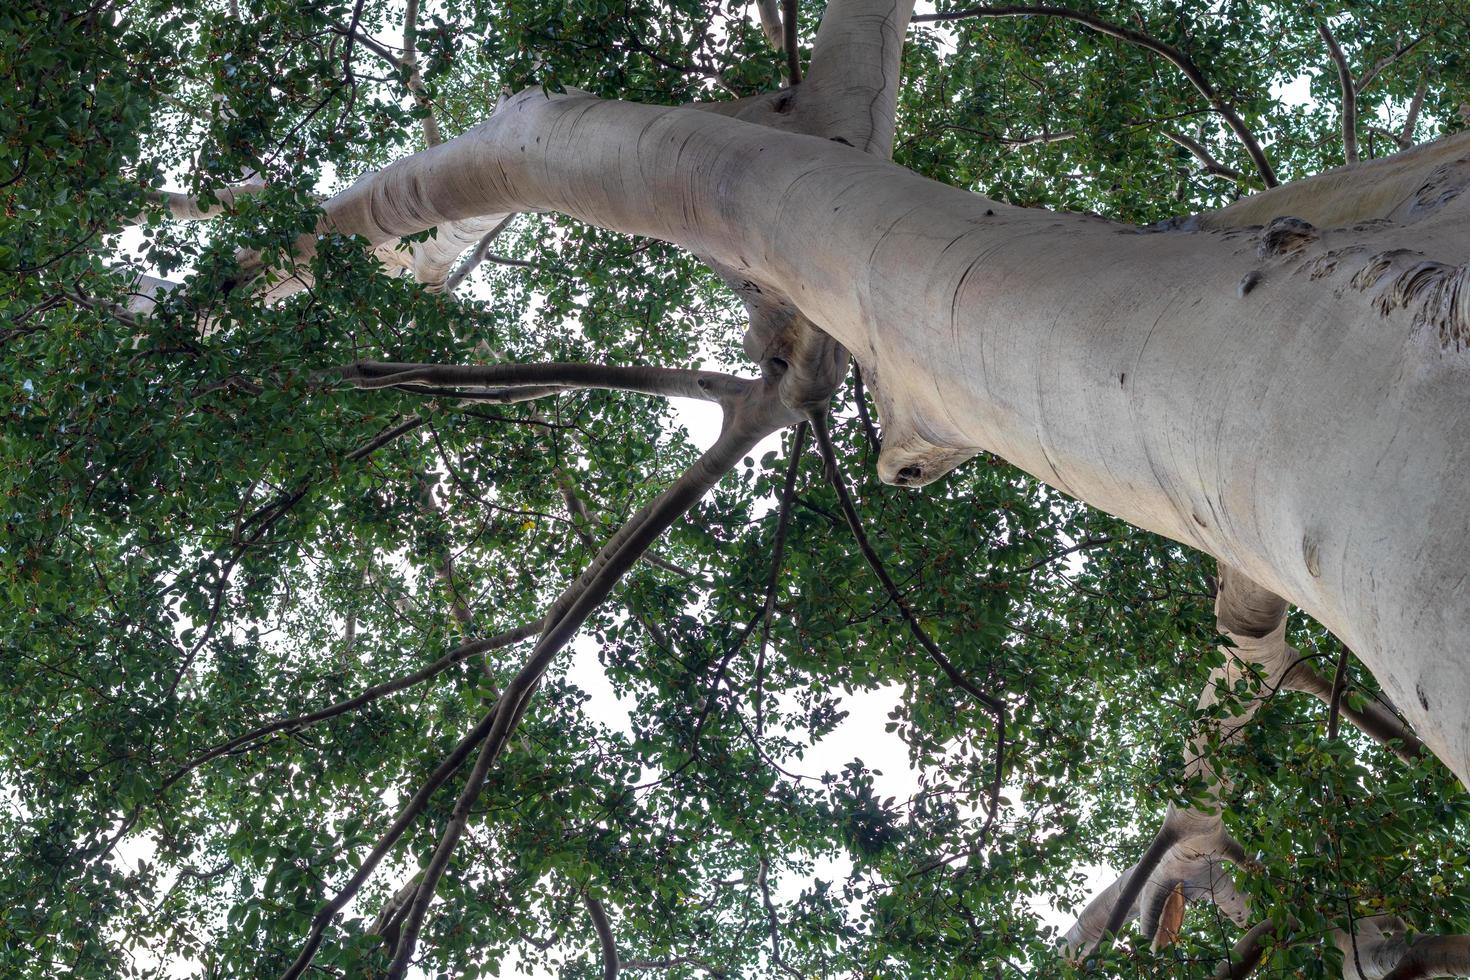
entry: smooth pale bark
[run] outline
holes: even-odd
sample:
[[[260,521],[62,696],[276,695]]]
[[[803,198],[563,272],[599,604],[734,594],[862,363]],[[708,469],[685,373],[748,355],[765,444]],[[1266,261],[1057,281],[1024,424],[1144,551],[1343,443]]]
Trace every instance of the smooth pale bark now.
[[[472,132],[366,177],[326,205],[330,226],[381,243],[448,221],[529,209],[555,210],[598,225],[678,243],[778,294],[854,353],[875,385],[887,428],[880,473],[892,482],[925,483],[982,449],[992,451],[1096,507],[1214,555],[1314,615],[1354,649],[1399,703],[1431,749],[1463,778],[1470,774],[1470,666],[1464,554],[1470,541],[1468,356],[1457,346],[1470,332],[1470,289],[1461,290],[1470,243],[1461,200],[1444,191],[1464,169],[1438,147],[1403,165],[1407,196],[1384,208],[1387,215],[1417,209],[1417,220],[1324,232],[1290,225],[1263,233],[1145,233],[1096,218],[1014,208],[930,181],[836,142],[779,132],[716,114],[527,92]]]
[[[1339,930],[1334,933],[1334,942],[1343,955],[1343,980],[1428,980],[1435,977],[1470,977],[1470,936],[1409,935],[1402,920],[1393,915],[1380,915],[1357,920],[1351,931]]]

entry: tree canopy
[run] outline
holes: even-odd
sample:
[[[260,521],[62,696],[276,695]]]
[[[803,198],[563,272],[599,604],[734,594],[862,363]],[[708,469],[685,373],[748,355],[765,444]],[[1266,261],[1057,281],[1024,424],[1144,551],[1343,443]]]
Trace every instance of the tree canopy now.
[[[1261,703],[1250,727],[1214,746],[1226,825],[1249,853],[1236,883],[1275,929],[1260,975],[1342,976],[1332,929],[1391,914],[1424,933],[1470,933],[1469,796],[1432,756],[1401,757],[1337,721],[1338,706],[1245,682],[1203,711],[1195,700],[1218,666],[1214,561],[1085,506],[988,456],[917,492],[881,485],[874,470],[883,422],[851,373],[832,397],[829,425],[788,429],[776,450],[735,451],[733,470],[654,542],[580,628],[631,718],[626,731],[593,718],[564,651],[536,686],[492,768],[441,767],[496,705],[558,614],[547,611],[623,526],[693,465],[702,451],[651,381],[584,388],[572,367],[546,372],[533,390],[466,385],[392,365],[610,365],[754,373],[741,341],[747,313],[719,275],[677,247],[529,213],[487,236],[450,290],[387,274],[393,254],[344,235],[320,234],[305,290],[268,304],[240,270],[270,266],[318,228],[321,201],[364,173],[478,124],[508,92],[539,87],[661,105],[740,100],[792,84],[824,12],[818,3],[785,3],[783,53],[746,3],[505,0],[148,2],[0,9],[0,345],[0,585],[0,973],[12,977],[281,977],[315,935],[313,970],[346,977],[384,975],[406,919],[423,916],[413,962],[429,976],[488,977],[513,959],[569,978],[604,976],[611,943],[625,971],[691,976],[1212,976],[1241,930],[1203,902],[1165,951],[1128,939],[1066,964],[1045,906],[1080,911],[1090,897],[1082,868],[1132,865],[1167,807],[1201,800],[1207,782],[1185,766],[1190,741],[1250,700]],[[1256,190],[1462,129],[1470,112],[1470,8],[1453,0],[1316,3],[1144,1],[930,12],[907,31],[893,160],[921,174],[1011,203],[1151,224],[1220,207]],[[841,722],[849,695],[883,688],[898,706],[881,724],[907,744],[921,789],[910,799],[884,798],[861,757],[836,772],[805,772],[800,756]],[[1372,705],[1379,688],[1321,626],[1293,612],[1286,635],[1322,672],[1345,676],[1344,711]],[[431,907],[409,912],[407,897],[457,820]],[[377,846],[383,859],[338,914],[320,917]],[[404,806],[403,835],[380,843]],[[147,275],[182,283],[156,294]]]

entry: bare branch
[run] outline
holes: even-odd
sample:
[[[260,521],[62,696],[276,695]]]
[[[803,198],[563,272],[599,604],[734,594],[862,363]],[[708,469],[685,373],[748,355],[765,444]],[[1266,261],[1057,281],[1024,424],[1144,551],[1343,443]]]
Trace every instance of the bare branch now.
[[[480,738],[481,752],[425,870],[389,968],[389,980],[400,980],[407,972],[429,905],[461,835],[490,768],[509,741],[547,667],[643,553],[698,501],[766,435],[794,421],[767,385],[757,391],[744,388],[742,401],[726,404],[726,424],[716,442],[660,496],[629,519],[547,615],[548,626],[525,663],[501,694],[487,717],[491,723]]]
[[[1061,7],[1043,6],[978,6],[963,10],[915,16],[913,22],[941,22],[972,18],[988,18],[1034,16],[1049,16],[1077,23],[1096,31],[1142,47],[1164,58],[1181,71],[1192,85],[1221,116],[1244,145],[1266,187],[1274,187],[1279,183],[1264,152],[1253,134],[1233,108],[1214,88],[1195,62],[1179,50],[1147,34],[1112,23],[1090,14]]]
[[[514,215],[508,215],[482,237],[470,255],[446,280],[443,288],[443,292],[452,294],[469,274],[483,262],[487,255],[489,246],[494,239],[498,237],[513,220]]]
[[[861,369],[854,360],[853,372],[854,384],[854,397],[858,417],[863,427],[869,448],[874,455],[881,454],[882,441],[871,416],[867,403],[866,393]]]
[[[787,963],[782,956],[780,938],[780,922],[770,895],[768,881],[769,863],[767,859],[761,857],[757,882],[761,895],[762,904],[766,914],[771,950],[772,962],[774,966],[798,980],[802,980],[802,974]]]
[[[1396,63],[1412,51],[1425,40],[1425,36],[1420,36],[1398,48],[1392,53],[1381,58],[1366,70],[1361,77],[1357,79],[1355,87],[1357,93],[1362,94],[1379,76],[1386,69]]]
[[[981,839],[987,839],[997,817],[1003,782],[1006,747],[1006,708],[1000,699],[981,690],[958,670],[923,628],[867,538],[860,516],[852,499],[830,439],[825,416],[815,413],[810,418],[817,444],[823,458],[829,480],[837,494],[841,509],[859,548],[890,598],[905,620],[912,634],[929,656],[941,669],[949,680],[994,715],[997,741],[994,774],[990,788],[987,818],[980,832]]]
[[[512,389],[520,387],[541,389],[592,388],[629,391],[671,397],[685,397],[727,403],[745,393],[753,382],[723,373],[690,369],[614,366],[580,363],[449,365],[360,361],[335,370],[340,377],[357,388],[374,389],[420,384],[448,389]],[[456,397],[475,397],[474,390],[454,392]]]
[[[1356,96],[1358,88],[1354,81],[1346,58],[1326,21],[1320,21],[1318,25],[1318,32],[1327,46],[1329,53],[1337,68],[1341,93],[1341,129],[1346,163],[1351,164],[1358,162]]]
[[[899,610],[910,630],[931,659],[937,664],[953,684],[1000,718],[1004,715],[1004,705],[1000,700],[980,689],[961,673],[925,631],[870,543],[842,475],[823,417],[817,414],[811,418],[812,428],[826,467],[829,480],[838,494],[839,503],[860,550],[892,601]]]

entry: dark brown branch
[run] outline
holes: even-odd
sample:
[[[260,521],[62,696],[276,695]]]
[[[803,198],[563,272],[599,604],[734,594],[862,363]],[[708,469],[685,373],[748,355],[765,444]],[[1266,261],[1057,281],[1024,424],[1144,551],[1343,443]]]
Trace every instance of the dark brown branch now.
[[[418,670],[371,687],[357,695],[316,711],[297,716],[278,719],[216,745],[196,756],[175,771],[160,784],[160,791],[165,790],[187,775],[213,759],[237,752],[246,746],[270,735],[283,731],[294,732],[328,719],[356,710],[374,701],[423,682],[476,655],[529,639],[543,628],[544,623],[536,622],[518,627],[492,637],[463,644],[436,661]]]
[[[1393,53],[1381,58],[1366,70],[1361,77],[1357,79],[1355,89],[1358,94],[1364,92],[1383,71],[1397,62],[1412,51],[1425,40],[1425,36],[1421,36],[1397,48]]]
[[[872,419],[868,408],[864,383],[861,368],[854,361],[854,396],[858,418],[862,424],[871,453],[876,456],[881,453],[881,438]]]
[[[1327,725],[1327,736],[1329,740],[1335,740],[1338,734],[1340,713],[1342,704],[1342,699],[1346,688],[1347,670],[1351,654],[1348,648],[1344,645],[1336,667],[1329,702],[1329,713]]]
[[[1358,88],[1353,79],[1350,66],[1335,37],[1326,22],[1318,23],[1318,32],[1326,45],[1338,72],[1342,106],[1341,115],[1341,128],[1345,159],[1348,164],[1356,163],[1358,159],[1356,113],[1356,96]]]
[[[361,361],[336,369],[337,375],[357,388],[374,389],[412,385],[434,386],[445,389],[590,388],[628,391],[671,397],[687,397],[723,403],[732,401],[750,388],[751,381],[719,372],[670,368],[615,366],[571,362],[563,363],[468,365],[446,365]],[[456,397],[474,397],[474,390],[456,392]]]
[[[852,499],[831,442],[824,415],[813,414],[810,419],[817,444],[823,458],[829,480],[836,491],[841,509],[857,544],[874,573],[905,620],[912,634],[929,656],[944,672],[952,684],[964,691],[995,716],[997,745],[994,775],[989,790],[990,801],[986,820],[981,830],[981,839],[987,839],[997,817],[1003,782],[1006,745],[1006,710],[1001,700],[981,690],[959,671],[923,628],[867,538],[860,516]]]
[[[964,19],[1033,16],[1047,16],[1067,20],[1144,48],[1164,58],[1181,71],[1193,86],[1220,115],[1244,145],[1252,159],[1266,187],[1274,187],[1279,183],[1264,152],[1253,134],[1233,108],[1214,88],[1194,61],[1178,49],[1141,32],[1115,24],[1085,12],[1050,6],[979,6],[956,11],[914,16],[913,22],[938,22]]]
[[[1102,942],[1120,934],[1131,914],[1144,887],[1156,869],[1179,839],[1179,833],[1166,820],[1121,887],[1102,934]]]
[[[776,602],[776,594],[784,553],[785,538],[789,527],[797,475],[809,423],[803,421],[795,429],[782,491],[762,614],[762,624],[755,672],[754,695],[755,730],[757,735],[763,734],[764,711],[763,702],[765,655],[769,639],[771,621]]]
[[[980,689],[960,672],[925,631],[870,543],[841,471],[823,417],[814,415],[811,419],[815,439],[824,460],[828,477],[838,496],[839,504],[859,548],[893,603],[897,607],[913,635],[928,655],[941,669],[950,681],[999,718],[1004,715],[1004,705],[996,698]]]
[[[402,807],[392,823],[338,894],[319,910],[313,919],[309,934],[298,957],[282,975],[282,980],[298,980],[309,967],[324,937],[326,929],[337,915],[355,896],[402,835],[424,810],[433,794],[463,763],[476,746],[482,743],[493,726],[498,714],[497,707],[502,702],[498,701],[430,774],[408,802]]]

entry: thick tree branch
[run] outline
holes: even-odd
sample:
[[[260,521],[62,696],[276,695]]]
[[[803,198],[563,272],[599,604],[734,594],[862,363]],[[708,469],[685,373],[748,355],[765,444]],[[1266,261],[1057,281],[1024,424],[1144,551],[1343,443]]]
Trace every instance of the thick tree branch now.
[[[238,200],[265,191],[265,184],[260,181],[249,181],[213,191],[213,201],[206,201],[204,197],[169,191],[153,191],[148,194],[150,201],[163,207],[173,220],[188,221],[209,220],[234,211]],[[127,223],[133,225],[145,222],[149,213],[145,211],[134,216]]]
[[[778,51],[782,50],[784,43],[784,33],[781,15],[781,0],[756,0],[757,7],[763,31],[770,45]]]
[[[1092,14],[1060,7],[1029,5],[1025,6],[978,6],[955,11],[915,16],[913,22],[941,22],[972,18],[986,18],[1044,16],[1067,20],[1146,49],[1162,57],[1179,69],[1198,92],[1223,118],[1245,147],[1266,187],[1275,187],[1278,183],[1275,173],[1255,136],[1230,104],[1218,93],[1197,64],[1180,50],[1144,33],[1109,22]]]
[[[592,921],[599,943],[603,965],[603,980],[617,980],[621,965],[614,933],[604,907],[598,899],[589,895],[583,895],[583,903]]]
[[[1278,938],[1275,923],[1267,919],[1251,927],[1234,945],[1228,956],[1218,964],[1213,975],[1213,980],[1245,980],[1257,967],[1268,950],[1271,940]],[[1288,923],[1288,933],[1295,928],[1295,919]]]
[[[476,269],[486,258],[490,244],[501,234],[514,218],[513,214],[501,220],[482,237],[472,252],[464,261],[446,280],[443,287],[445,293],[454,293],[468,275]]]
[[[419,0],[406,0],[404,19],[403,52],[400,66],[407,74],[406,84],[420,110],[425,113],[422,120],[422,129],[426,145],[432,147],[442,142],[439,126],[435,117],[431,100],[419,70],[416,45],[416,38]]]
[[[800,50],[798,42],[798,0],[783,0],[783,38],[781,46],[786,55],[788,84],[794,86],[801,82]]]

